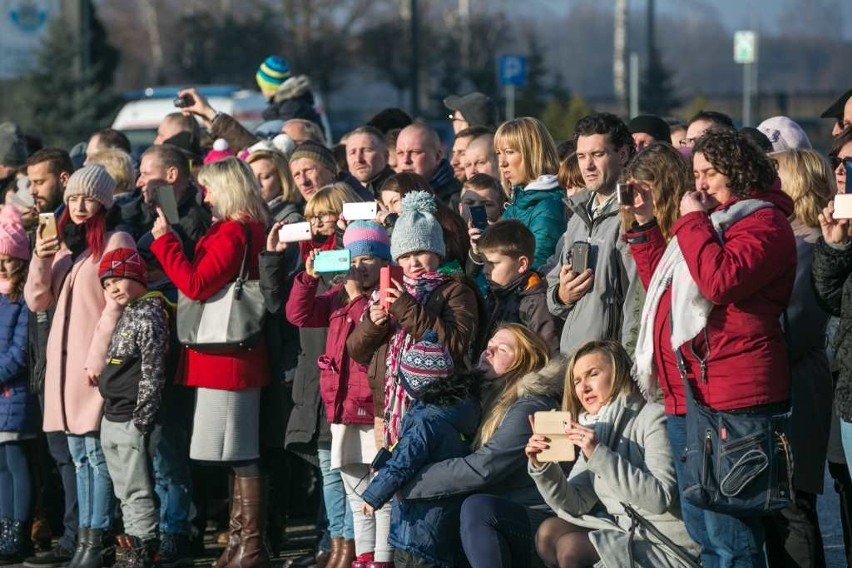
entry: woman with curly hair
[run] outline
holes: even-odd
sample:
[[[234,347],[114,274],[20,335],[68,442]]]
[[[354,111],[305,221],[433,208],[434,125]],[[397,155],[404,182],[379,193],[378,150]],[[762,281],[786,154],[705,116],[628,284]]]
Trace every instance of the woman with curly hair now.
[[[781,190],[774,166],[760,150],[738,132],[711,130],[697,140],[692,163],[696,190],[687,192],[680,201],[680,216],[671,227],[672,239],[667,244],[650,200],[625,207],[640,223],[625,235],[647,293],[635,355],[637,379],[644,394],[652,401],[661,389],[667,416],[667,429],[674,456],[683,456],[686,445],[686,388],[677,363],[680,356],[694,396],[712,410],[770,416],[789,409],[791,379],[781,317],[791,297],[796,271],[796,243],[788,217],[795,211],[792,199]],[[762,518],[719,513],[696,507],[684,498],[684,464],[679,458],[675,462],[681,495],[683,517],[691,537],[701,545],[704,566],[764,566]]]

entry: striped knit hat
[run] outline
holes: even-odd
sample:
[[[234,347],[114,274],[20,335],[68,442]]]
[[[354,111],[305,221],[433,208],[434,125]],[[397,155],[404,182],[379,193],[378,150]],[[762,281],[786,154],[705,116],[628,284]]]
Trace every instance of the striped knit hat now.
[[[439,343],[435,330],[429,330],[424,333],[420,341],[411,346],[403,355],[399,364],[399,374],[403,386],[408,395],[417,400],[424,390],[437,381],[452,376],[454,369],[454,363],[446,347]]]
[[[290,71],[287,62],[283,59],[275,55],[271,55],[266,58],[257,71],[256,78],[257,83],[261,90],[274,91],[286,80],[290,77]]]
[[[347,227],[343,237],[343,246],[350,251],[352,259],[359,256],[368,256],[390,261],[390,240],[386,231],[381,225],[374,221],[368,220],[357,220],[350,223]]]

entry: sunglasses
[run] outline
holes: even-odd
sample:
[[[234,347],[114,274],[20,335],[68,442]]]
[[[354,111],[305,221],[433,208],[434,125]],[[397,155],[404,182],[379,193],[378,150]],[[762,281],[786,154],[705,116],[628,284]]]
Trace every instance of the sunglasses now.
[[[852,163],[852,156],[844,157],[842,158],[835,155],[830,156],[830,161],[832,169],[836,169],[842,164],[848,168],[850,163]]]

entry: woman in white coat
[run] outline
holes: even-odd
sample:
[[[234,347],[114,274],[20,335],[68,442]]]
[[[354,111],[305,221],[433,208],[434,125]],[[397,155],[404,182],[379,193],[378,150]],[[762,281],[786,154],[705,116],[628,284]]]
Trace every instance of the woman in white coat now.
[[[542,435],[532,435],[526,448],[530,474],[546,502],[559,517],[546,520],[536,534],[536,550],[547,565],[562,568],[585,566],[605,566],[609,568],[628,566],[684,566],[683,561],[655,536],[640,528],[631,536],[631,521],[622,503],[628,504],[689,555],[696,556],[699,550],[689,537],[680,516],[676,476],[662,406],[644,400],[630,374],[631,360],[621,345],[613,341],[592,341],[579,348],[568,365],[562,410],[571,411],[572,419],[565,430],[568,437],[582,452],[567,479],[557,462],[541,463],[536,457],[551,441]]]

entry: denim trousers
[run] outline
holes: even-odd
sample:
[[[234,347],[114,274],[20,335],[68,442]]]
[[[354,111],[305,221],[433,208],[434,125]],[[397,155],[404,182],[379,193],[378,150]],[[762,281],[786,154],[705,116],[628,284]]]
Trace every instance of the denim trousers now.
[[[190,436],[194,403],[192,390],[181,386],[168,385],[164,389],[160,412],[160,437],[156,447],[153,462],[155,489],[159,502],[159,524],[161,532],[189,536],[191,532],[190,515],[192,504],[192,481],[189,456]]]
[[[74,549],[76,546],[79,521],[79,512],[77,499],[76,478],[75,466],[70,454],[68,439],[64,432],[58,431],[54,432],[46,432],[45,436],[50,456],[54,461],[61,478],[64,498],[63,521],[64,531],[58,543],[65,549]]]
[[[323,496],[325,509],[328,520],[328,532],[331,537],[343,537],[348,540],[354,539],[354,524],[352,512],[347,498],[339,469],[330,469],[331,453],[329,445],[321,445],[317,450],[323,482]]]
[[[0,444],[0,518],[11,519],[17,521],[28,521],[32,518],[33,490],[27,453],[26,442],[17,441]]]
[[[683,520],[689,534],[702,548],[701,560],[704,568],[758,568],[767,566],[763,550],[764,540],[763,518],[758,516],[739,517],[698,508],[685,501],[683,497],[683,463],[680,459],[686,447],[686,416],[667,415],[667,430],[671,445],[680,492],[680,500]]]
[[[99,529],[108,530],[111,526],[115,506],[113,485],[107,467],[100,440],[100,434],[96,432],[80,436],[67,433],[68,446],[76,471],[76,482],[79,517],[79,526],[83,528]]]
[[[852,475],[852,423],[842,419],[840,419],[840,430],[843,448],[850,475]]]

